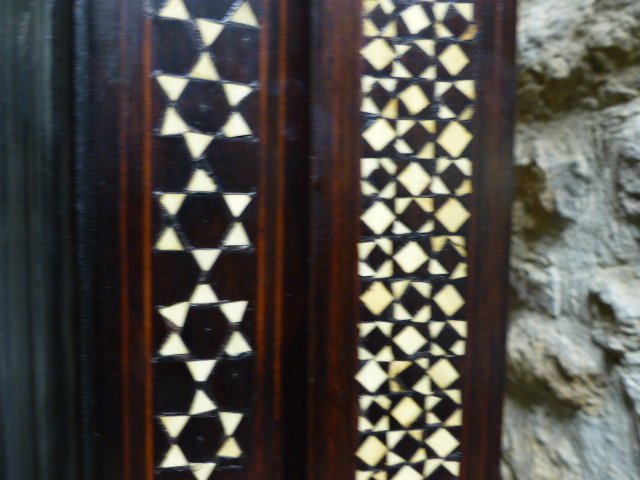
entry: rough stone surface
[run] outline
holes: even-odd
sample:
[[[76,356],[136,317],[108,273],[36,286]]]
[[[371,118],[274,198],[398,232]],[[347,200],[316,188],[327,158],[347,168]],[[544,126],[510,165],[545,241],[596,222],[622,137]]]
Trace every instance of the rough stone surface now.
[[[508,343],[507,387],[504,420],[502,479],[508,480],[640,480],[640,0],[521,0],[519,16],[519,119],[516,129],[516,200],[514,205],[511,286],[512,307]]]

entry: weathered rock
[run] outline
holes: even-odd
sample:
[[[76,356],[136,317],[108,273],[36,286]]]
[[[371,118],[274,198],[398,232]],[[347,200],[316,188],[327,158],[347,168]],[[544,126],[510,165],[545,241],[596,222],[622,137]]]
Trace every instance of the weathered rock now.
[[[513,212],[512,271],[511,278],[512,302],[507,361],[507,386],[504,421],[502,474],[505,480],[640,480],[640,0],[521,0],[519,31],[519,119],[516,129],[515,170],[517,189]]]

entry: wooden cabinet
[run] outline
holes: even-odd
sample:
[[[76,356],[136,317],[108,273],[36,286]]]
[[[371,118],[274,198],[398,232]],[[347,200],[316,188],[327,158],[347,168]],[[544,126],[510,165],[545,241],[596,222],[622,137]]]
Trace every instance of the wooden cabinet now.
[[[338,480],[498,479],[498,471],[510,193],[510,164],[513,111],[514,1],[506,0],[113,0],[79,2],[75,7],[75,120],[77,299],[76,317],[79,373],[82,478],[101,480]]]

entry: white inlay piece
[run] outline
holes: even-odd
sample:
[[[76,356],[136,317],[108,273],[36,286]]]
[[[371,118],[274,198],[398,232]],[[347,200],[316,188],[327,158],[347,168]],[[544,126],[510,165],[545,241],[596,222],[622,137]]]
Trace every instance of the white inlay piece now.
[[[459,441],[447,430],[442,428],[438,430],[426,440],[427,445],[440,457],[447,457],[453,450],[459,446]]]
[[[176,304],[158,309],[159,313],[165,318],[171,322],[178,327],[181,328],[183,327],[189,310],[190,302],[182,302]]]
[[[241,333],[236,331],[232,333],[232,334],[228,341],[225,351],[228,355],[235,356],[245,353],[251,352],[252,350],[250,346],[247,342],[244,337]]]
[[[191,406],[189,412],[190,415],[195,415],[205,413],[216,409],[217,408],[213,401],[208,397],[206,393],[201,390],[197,390],[194,396],[194,398]]]
[[[459,373],[451,364],[447,359],[439,359],[428,371],[428,373],[433,382],[441,388],[446,388],[459,378]]]
[[[233,112],[223,127],[222,126],[222,131],[225,136],[230,138],[244,136],[252,135],[252,131],[241,114],[237,112]]]
[[[248,1],[245,1],[236,11],[231,18],[231,22],[239,23],[251,26],[258,27],[258,22],[256,17]]]
[[[244,316],[248,303],[247,301],[235,301],[237,302],[232,302],[221,304],[220,307],[221,310],[228,320],[228,321],[232,323],[237,324],[241,322]]]
[[[231,246],[247,246],[251,244],[250,240],[241,222],[235,222],[224,241],[224,245]]]
[[[218,249],[197,249],[192,251],[192,253],[201,270],[205,272],[209,271],[212,268],[219,256],[221,251]]]
[[[394,129],[390,123],[384,119],[378,119],[371,125],[367,129],[362,135],[372,148],[377,151],[380,151],[386,147],[392,140],[396,138],[396,134]]]
[[[366,440],[362,444],[357,451],[356,454],[362,461],[371,466],[377,465],[387,453],[387,446],[374,436],[368,436]]]
[[[200,192],[213,192],[217,190],[217,186],[213,180],[204,170],[200,169],[196,169],[187,187],[187,191]]]
[[[164,356],[181,355],[185,355],[190,353],[179,334],[175,333],[171,333],[168,337],[164,344],[159,351],[160,355]]]
[[[189,80],[185,78],[169,75],[163,75],[155,77],[156,79],[169,99],[173,101],[177,101],[181,95],[187,85]]]
[[[393,478],[393,480],[423,480],[423,476],[411,467],[405,464],[396,474]],[[404,458],[402,462],[406,461]]]
[[[246,194],[226,194],[223,196],[228,207],[234,217],[239,217],[243,212],[251,201],[252,197]]]
[[[464,299],[454,285],[447,285],[438,292],[433,298],[440,309],[448,316],[455,314],[465,304]]]
[[[178,416],[166,416],[160,417],[161,422],[171,438],[177,438],[190,418],[189,416],[183,415]]]
[[[172,228],[167,228],[160,237],[155,246],[157,250],[170,251],[179,251],[184,249],[174,229]]]
[[[171,194],[165,194],[161,196],[159,201],[162,204],[169,214],[174,215],[178,212],[186,196],[185,194],[179,194],[173,193]]]
[[[387,41],[380,38],[377,38],[361,49],[361,53],[365,59],[367,59],[372,66],[377,70],[382,70],[395,58],[396,54],[395,50],[391,47]]]
[[[215,469],[216,465],[215,463],[201,463],[195,464],[191,463],[190,467],[193,474],[197,480],[208,480]]]
[[[370,392],[375,392],[388,378],[388,374],[382,369],[376,361],[369,361],[366,365],[362,367],[356,376],[356,380]]]
[[[178,445],[172,445],[169,449],[161,465],[161,468],[170,468],[186,466],[188,465],[188,462],[182,451]]]
[[[190,301],[191,304],[207,304],[216,303],[219,301],[215,293],[209,284],[201,284],[197,286],[192,295]]]
[[[253,89],[251,87],[244,85],[230,83],[226,83],[222,85],[230,105],[235,106],[239,104]]]
[[[197,19],[196,22],[202,38],[204,46],[208,46],[212,45],[222,31],[225,25],[219,23],[207,20],[201,19]]]
[[[428,27],[431,23],[426,13],[420,4],[417,4],[404,10],[401,14],[401,16],[410,33],[415,34]]]
[[[447,125],[438,138],[438,143],[453,157],[459,157],[463,152],[473,137],[469,131],[458,122],[452,122]]]
[[[177,111],[174,107],[167,108],[160,132],[161,135],[174,135],[181,134],[185,133],[189,131],[189,127],[183,120],[180,116]]]
[[[467,209],[456,199],[451,198],[435,213],[435,217],[452,233],[456,233],[466,220],[471,216]]]
[[[422,347],[427,343],[427,339],[413,326],[410,326],[403,329],[402,332],[395,336],[393,340],[395,344],[399,346],[407,355],[413,355]]]
[[[188,148],[193,158],[196,159],[200,157],[212,141],[214,137],[210,135],[201,134],[194,132],[188,132],[183,134]]]
[[[394,259],[404,272],[408,273],[412,273],[419,269],[428,259],[428,256],[424,251],[417,243],[412,241],[408,243],[394,255]]]
[[[359,297],[360,299],[369,310],[376,315],[381,314],[389,305],[394,299],[392,295],[382,282],[373,282],[367,291]]]
[[[220,449],[217,454],[218,456],[234,458],[238,458],[242,455],[242,451],[239,446],[236,440],[232,437],[233,438],[228,438]]]
[[[227,436],[230,436],[234,434],[239,424],[243,418],[243,414],[239,413],[229,412],[219,412],[220,421],[221,421],[224,431]]]
[[[417,163],[413,162],[403,170],[397,178],[401,183],[412,195],[416,196],[421,195],[428,186],[431,180],[431,176]]]
[[[396,218],[392,211],[382,202],[376,202],[361,216],[361,220],[376,234],[382,234],[392,223]]]
[[[466,66],[469,62],[469,59],[460,46],[456,44],[453,44],[446,48],[438,57],[441,63],[451,75],[458,75]]]
[[[399,97],[402,101],[411,115],[416,115],[430,105],[430,101],[420,86],[416,85],[412,85],[399,94]]]
[[[195,65],[190,74],[191,77],[199,79],[216,81],[220,79],[216,68],[209,54],[207,53],[203,53]]]
[[[190,16],[188,11],[183,2],[183,0],[169,0],[165,7],[161,9],[158,15],[161,17],[171,18],[183,20],[189,20]]]
[[[186,362],[189,369],[193,378],[197,382],[205,382],[210,375],[218,360],[200,360],[194,361]]]

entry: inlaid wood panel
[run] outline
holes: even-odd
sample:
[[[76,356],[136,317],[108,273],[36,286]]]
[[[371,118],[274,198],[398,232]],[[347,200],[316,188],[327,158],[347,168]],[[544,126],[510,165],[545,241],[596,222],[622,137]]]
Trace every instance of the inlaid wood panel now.
[[[182,0],[172,0],[158,8],[153,19],[153,75],[155,82],[154,110],[157,114],[154,132],[154,148],[159,160],[153,163],[156,216],[153,260],[154,290],[154,400],[157,478],[174,478],[188,472],[199,480],[218,477],[214,472],[237,472],[247,467],[255,400],[255,316],[257,263],[255,248],[260,145],[257,135],[259,77],[258,73],[260,24],[249,1],[209,11],[193,8],[201,17],[194,15]]]
[[[362,193],[361,238],[358,245],[361,307],[358,381],[361,388],[359,398],[360,413],[357,479],[458,479],[460,473],[462,412],[462,360],[465,353],[468,315],[465,308],[469,207],[472,191],[473,123],[476,91],[473,59],[476,47],[475,2],[364,0],[362,101],[363,125],[362,131],[361,188]]]
[[[117,5],[93,4],[85,12],[94,27],[87,33],[91,67],[86,86],[93,96],[87,106],[84,143],[93,163],[82,175],[93,186],[84,199],[94,212],[86,246],[96,255],[82,263],[95,282],[87,333],[93,361],[86,387],[91,395],[85,406],[91,417],[88,423],[87,477],[105,479],[195,479],[304,478],[304,419],[306,415],[306,317],[297,313],[306,309],[306,224],[290,220],[307,212],[306,165],[308,120],[302,105],[307,100],[306,12],[298,2],[282,1],[118,0]]]

